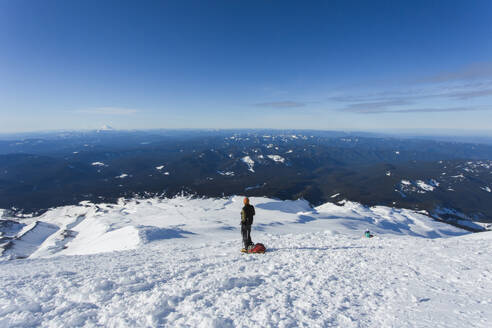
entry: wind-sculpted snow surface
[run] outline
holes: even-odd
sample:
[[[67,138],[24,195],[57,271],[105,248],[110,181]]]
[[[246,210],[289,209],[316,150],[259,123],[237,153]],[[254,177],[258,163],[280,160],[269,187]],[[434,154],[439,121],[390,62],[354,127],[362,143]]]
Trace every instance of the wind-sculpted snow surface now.
[[[257,212],[252,235],[254,241],[266,244],[269,252],[260,255],[240,254],[239,212],[243,202],[239,196],[226,199],[194,199],[182,198],[121,201],[112,205],[85,204],[54,209],[32,220],[58,227],[27,259],[0,262],[0,327],[94,327],[362,327],[488,327],[492,319],[492,265],[488,258],[492,250],[492,232],[474,234],[434,221],[422,213],[385,207],[367,208],[356,203],[326,204],[313,209],[304,201],[281,201],[264,198],[251,198]],[[365,229],[370,229],[376,236],[369,239],[362,236]]]
[[[84,201],[78,206],[66,206],[53,209],[40,216],[22,220],[30,234],[36,236],[35,240],[26,242],[23,230],[11,240],[9,248],[0,259],[47,257],[59,255],[81,255],[126,250],[137,248],[146,243],[161,240],[186,238],[187,243],[203,242],[205,240],[226,240],[239,236],[239,215],[242,205],[242,197],[232,197],[224,199],[195,199],[183,197],[177,197],[170,199],[120,200],[118,204],[94,204]],[[401,234],[432,238],[464,234],[463,230],[433,220],[426,215],[409,210],[392,208],[380,206],[369,208],[353,202],[343,201],[338,204],[328,203],[313,209],[305,200],[289,201],[282,201],[265,198],[252,198],[258,213],[253,230],[272,233],[315,232],[328,229],[334,232],[358,236],[367,228],[379,234]],[[153,236],[161,236],[148,238],[149,230]]]

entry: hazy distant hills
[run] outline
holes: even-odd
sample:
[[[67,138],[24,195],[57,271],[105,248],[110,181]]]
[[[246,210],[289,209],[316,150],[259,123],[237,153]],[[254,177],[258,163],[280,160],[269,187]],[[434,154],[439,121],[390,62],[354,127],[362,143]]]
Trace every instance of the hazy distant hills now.
[[[104,202],[135,195],[163,194],[170,196],[183,192],[212,197],[226,195],[241,194],[292,199],[302,197],[314,204],[347,199],[369,205],[384,205],[426,210],[444,219],[455,221],[468,218],[479,221],[492,222],[492,145],[449,142],[423,139],[393,138],[375,135],[312,131],[125,131],[108,131],[92,132],[67,132],[20,139],[0,140],[0,208],[12,208],[29,212],[65,204],[75,204],[82,200]]]

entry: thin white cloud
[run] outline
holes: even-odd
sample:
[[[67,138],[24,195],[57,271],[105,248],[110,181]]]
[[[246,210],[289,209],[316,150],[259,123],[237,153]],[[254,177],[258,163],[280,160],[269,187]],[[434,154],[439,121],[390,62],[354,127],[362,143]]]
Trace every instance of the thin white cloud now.
[[[253,106],[260,107],[281,108],[293,108],[302,107],[306,105],[304,102],[290,101],[280,101],[276,102],[270,102],[258,103]]]
[[[392,100],[373,102],[367,102],[351,104],[345,108],[346,111],[355,112],[370,112],[374,111],[378,112],[386,109],[389,107],[409,105],[413,103],[403,99],[398,99],[396,100]]]
[[[486,83],[479,83],[481,84],[462,85],[444,88],[438,87],[440,88],[417,89],[406,91],[383,92],[370,94],[351,94],[335,96],[326,99],[332,101],[350,103],[368,102],[373,102],[377,103],[382,102],[398,102],[411,101],[413,102],[428,99],[442,99],[465,100],[475,98],[488,97],[492,96],[492,82]]]
[[[139,111],[135,109],[116,107],[99,107],[95,108],[89,108],[77,110],[76,112],[81,113],[93,114],[104,115],[129,115],[137,113]]]
[[[445,96],[451,98],[453,98],[461,100],[465,100],[473,98],[484,97],[492,96],[492,89],[485,89],[483,90],[475,90],[462,92],[458,92],[450,94],[446,94]]]
[[[492,62],[477,62],[457,70],[452,71],[442,72],[438,74],[424,78],[419,82],[430,82],[439,83],[453,81],[457,81],[472,80],[486,78],[492,78]]]
[[[421,113],[444,112],[458,112],[479,111],[488,110],[492,109],[492,107],[451,107],[431,108],[433,107],[425,108],[410,108],[400,109],[394,108],[385,104],[381,104],[381,106],[377,106],[376,104],[356,104],[357,106],[352,105],[348,107],[340,109],[340,111],[350,112],[360,114],[373,114],[396,113]]]

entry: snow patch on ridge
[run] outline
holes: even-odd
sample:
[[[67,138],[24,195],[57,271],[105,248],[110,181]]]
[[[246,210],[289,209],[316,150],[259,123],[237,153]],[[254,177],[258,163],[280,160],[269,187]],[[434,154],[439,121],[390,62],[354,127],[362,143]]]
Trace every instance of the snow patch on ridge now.
[[[232,171],[217,171],[217,173],[223,176],[231,176],[231,177],[235,175],[236,174]]]
[[[434,179],[431,179],[427,181],[419,180],[417,180],[414,182],[404,179],[400,181],[400,189],[396,189],[397,193],[398,191],[403,196],[405,191],[406,192],[408,193],[413,192],[422,193],[431,192],[435,190],[440,184],[439,182]]]
[[[94,162],[90,165],[95,166],[103,167],[107,165],[106,164],[102,162],[100,162],[96,161],[98,162]]]
[[[248,170],[254,173],[254,166],[255,162],[252,160],[250,156],[246,156],[241,159],[248,167]]]
[[[267,157],[276,162],[283,163],[285,162],[285,159],[282,157],[278,155],[267,155]]]
[[[416,183],[417,186],[425,191],[434,191],[435,187],[435,186],[425,182],[421,180],[417,180]]]

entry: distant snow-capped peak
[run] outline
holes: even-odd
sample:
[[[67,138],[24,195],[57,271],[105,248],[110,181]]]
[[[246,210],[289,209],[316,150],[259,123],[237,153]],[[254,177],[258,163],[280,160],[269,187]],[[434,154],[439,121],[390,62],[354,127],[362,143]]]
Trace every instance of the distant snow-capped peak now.
[[[108,131],[114,131],[114,128],[108,125],[103,125],[102,127],[97,130],[97,132]]]

